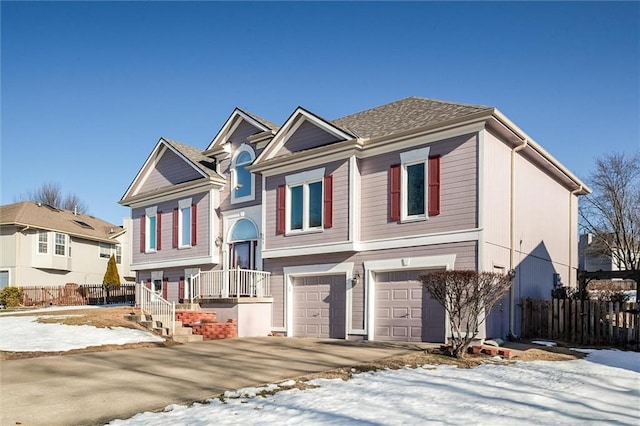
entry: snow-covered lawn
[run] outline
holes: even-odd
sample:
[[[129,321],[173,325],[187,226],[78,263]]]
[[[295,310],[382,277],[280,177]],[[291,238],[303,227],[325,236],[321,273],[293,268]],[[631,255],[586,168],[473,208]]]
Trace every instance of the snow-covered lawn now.
[[[112,425],[138,425],[279,424],[497,424],[501,425],[522,424],[540,425],[553,424],[623,424],[640,425],[640,353],[612,350],[581,350],[587,353],[587,358],[573,361],[551,361],[517,362],[508,366],[497,362],[470,369],[462,369],[440,365],[356,374],[348,381],[319,379],[308,382],[318,388],[302,390],[291,388],[294,382],[290,381],[259,388],[248,388],[226,394],[222,402],[218,399],[188,407],[172,405],[163,413],[141,413],[128,420],[115,420]],[[101,329],[89,326],[69,326],[34,323],[36,317],[2,317],[0,321],[0,349],[8,351],[59,351],[103,344],[120,344],[160,339],[151,334],[123,328]],[[285,389],[265,397],[255,395]],[[53,346],[61,342],[65,345]]]

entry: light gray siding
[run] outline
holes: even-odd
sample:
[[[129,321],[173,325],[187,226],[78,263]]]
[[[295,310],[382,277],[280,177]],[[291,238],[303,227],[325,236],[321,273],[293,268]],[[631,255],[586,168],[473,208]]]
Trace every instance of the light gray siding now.
[[[167,149],[159,160],[156,165],[142,185],[138,192],[143,193],[155,190],[161,188],[197,179],[202,177],[202,175],[177,155],[171,151]]]
[[[361,237],[363,241],[442,232],[475,228],[477,224],[477,133],[453,138],[429,144],[431,156],[441,155],[441,213],[424,221],[401,223],[389,221],[389,170],[391,165],[400,163],[400,151],[385,154],[364,159],[360,162],[361,178]],[[416,146],[406,150],[418,149],[422,146]]]
[[[266,178],[265,235],[269,236],[265,239],[266,249],[297,247],[318,244],[348,241],[349,201],[349,174],[349,161],[343,160],[313,167],[313,169],[325,167],[325,176],[333,174],[333,226],[320,232],[294,234],[286,235],[276,235],[276,196],[277,186],[285,184],[285,175],[280,175]],[[303,168],[300,172],[308,170]]]
[[[305,120],[299,127],[291,137],[287,140],[285,145],[278,150],[276,157],[317,147],[330,144],[342,140],[311,123]]]
[[[173,235],[173,219],[174,209],[178,207],[178,200],[186,197],[181,197],[177,199],[157,204],[157,211],[162,213],[161,226],[161,249],[153,253],[141,253],[141,219],[145,212],[145,208],[132,208],[132,219],[133,225],[132,236],[133,264],[154,263],[162,261],[194,258],[208,255],[210,251],[210,227],[213,219],[210,214],[209,192],[189,196],[197,206],[197,244],[189,248],[179,249],[172,247]]]

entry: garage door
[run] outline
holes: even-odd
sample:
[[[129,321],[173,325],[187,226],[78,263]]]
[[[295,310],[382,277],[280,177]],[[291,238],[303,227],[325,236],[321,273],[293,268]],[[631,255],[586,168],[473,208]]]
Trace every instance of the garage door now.
[[[293,294],[294,304],[293,308],[294,316],[294,336],[301,337],[328,338],[345,338],[345,325],[346,311],[345,302],[346,294],[345,289],[346,279],[344,274],[335,276],[321,276],[298,278],[294,278]]]
[[[418,279],[419,271],[395,271],[375,274],[376,298],[375,325],[375,339],[391,341],[443,342],[445,335],[445,320],[444,309],[430,297]]]

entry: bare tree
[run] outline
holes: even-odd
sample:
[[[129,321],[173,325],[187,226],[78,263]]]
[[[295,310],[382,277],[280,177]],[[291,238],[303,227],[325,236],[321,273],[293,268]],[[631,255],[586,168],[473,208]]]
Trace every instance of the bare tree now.
[[[16,198],[17,201],[30,201],[45,204],[59,209],[74,210],[80,213],[85,213],[88,211],[88,207],[76,194],[70,193],[63,197],[61,186],[58,182],[46,182],[36,189],[34,190],[30,190]]]
[[[489,272],[482,272],[463,270],[455,271],[442,271],[423,274],[420,278],[424,287],[433,299],[443,306],[447,314],[451,331],[450,343],[452,344],[452,354],[457,358],[464,358],[468,348],[479,332],[479,326],[484,323],[492,308],[509,290],[511,286],[512,276]]]
[[[640,270],[640,152],[627,156],[618,153],[610,154],[596,160],[595,168],[588,179],[594,193],[583,197],[580,209],[581,226],[584,232],[593,234],[593,243],[590,248],[591,254],[602,256],[611,257],[618,269],[625,270]]]

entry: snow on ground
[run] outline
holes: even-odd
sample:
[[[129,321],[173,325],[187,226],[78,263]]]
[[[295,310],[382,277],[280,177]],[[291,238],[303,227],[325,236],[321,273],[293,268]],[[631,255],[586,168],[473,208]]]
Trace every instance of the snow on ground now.
[[[461,369],[449,366],[427,366],[358,374],[346,382],[339,379],[318,379],[310,382],[320,388],[302,390],[294,389],[284,390],[267,397],[256,396],[261,392],[289,386],[293,383],[271,384],[263,388],[248,388],[225,394],[224,402],[213,400],[206,404],[196,404],[191,407],[172,405],[163,413],[141,413],[130,419],[112,421],[111,425],[133,425],[282,424],[359,424],[372,425],[391,424],[513,424],[525,425],[566,424],[613,424],[640,425],[640,354],[613,350],[589,350],[587,358],[573,361],[552,361],[518,362],[512,365],[485,364],[477,368]],[[629,370],[622,365],[636,367]]]
[[[395,424],[521,424],[525,425],[566,424],[615,424],[640,425],[640,353],[611,350],[586,350],[587,358],[573,361],[554,361],[518,362],[511,365],[487,364],[471,369],[460,369],[449,366],[425,366],[415,369],[390,370],[358,374],[346,382],[339,379],[319,379],[309,382],[319,388],[303,390],[289,389],[296,383],[291,380],[278,384],[227,392],[221,401],[216,399],[204,404],[189,406],[171,405],[162,413],[141,413],[128,420],[115,420],[112,425],[170,425],[247,424],[363,424],[368,425]],[[151,333],[122,328],[103,329],[90,326],[69,326],[57,324],[38,324],[35,316],[0,317],[0,351],[61,351],[90,346],[163,340]],[[258,396],[279,389],[287,389],[266,397]]]
[[[557,343],[553,342],[545,341],[539,341],[535,340],[530,342],[533,344],[549,347],[555,347]]]
[[[165,340],[149,332],[121,327],[105,328],[99,328],[87,325],[70,325],[43,323],[36,323],[38,316],[1,316],[0,321],[0,350],[22,352],[47,352],[64,351],[102,345],[119,345],[142,342],[161,342]],[[54,311],[56,309],[47,308],[45,312]]]

